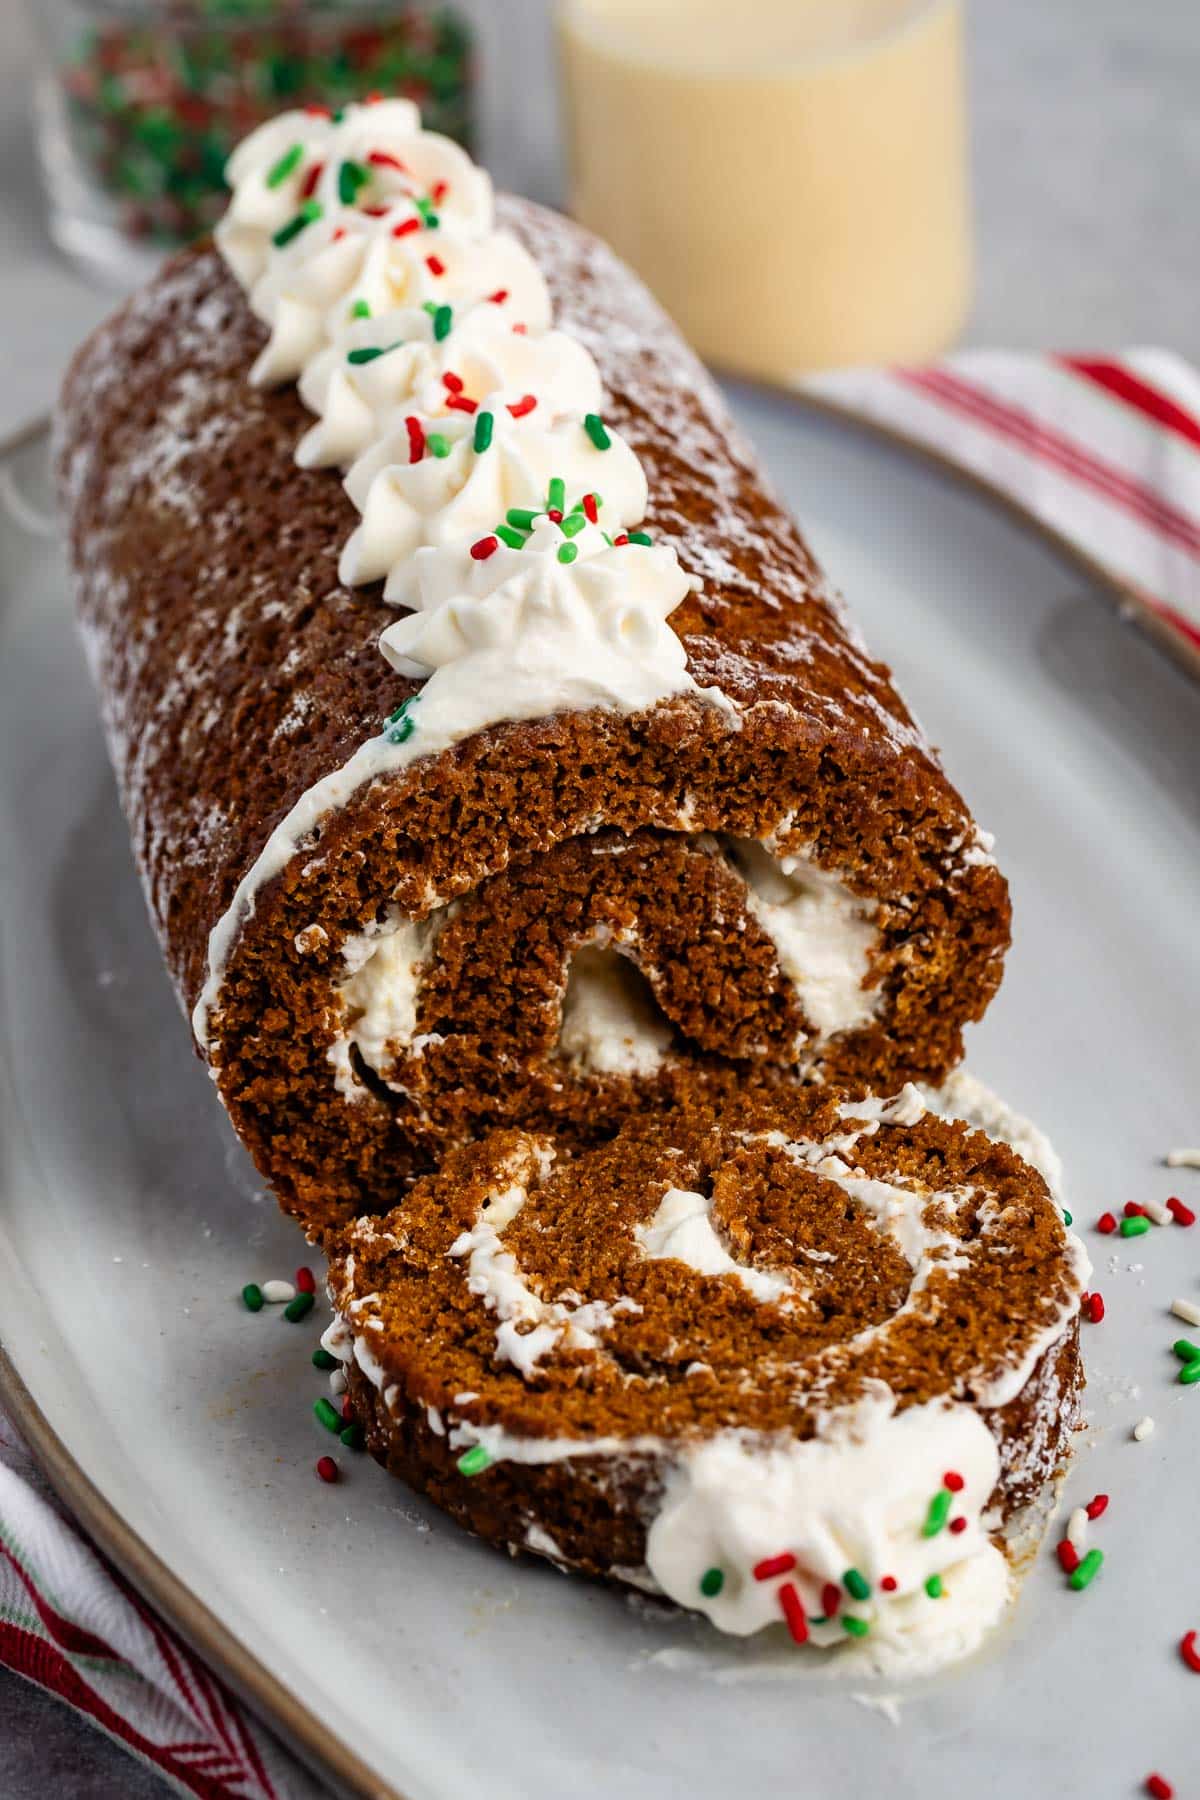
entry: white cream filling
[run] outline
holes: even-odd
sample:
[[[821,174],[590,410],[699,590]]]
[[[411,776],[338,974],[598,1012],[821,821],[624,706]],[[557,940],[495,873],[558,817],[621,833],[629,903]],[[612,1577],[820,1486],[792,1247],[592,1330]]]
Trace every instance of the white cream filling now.
[[[442,906],[420,920],[393,914],[379,930],[348,937],[342,953],[349,973],[335,991],[346,1023],[326,1054],[334,1067],[337,1089],[348,1099],[360,1098],[365,1091],[354,1070],[351,1050],[355,1048],[364,1063],[386,1080],[396,1050],[413,1046],[420,986],[441,929],[454,909]]]
[[[496,1360],[512,1364],[527,1381],[536,1374],[539,1360],[555,1349],[599,1349],[599,1334],[611,1326],[617,1314],[642,1310],[631,1298],[622,1297],[613,1302],[598,1300],[587,1302],[569,1294],[556,1301],[545,1301],[530,1288],[512,1253],[504,1250],[500,1236],[528,1199],[528,1189],[517,1181],[506,1190],[488,1197],[471,1230],[458,1235],[447,1253],[450,1257],[467,1259],[467,1287],[499,1320],[496,1335]]]
[[[780,969],[792,984],[813,1030],[801,1043],[817,1044],[871,1022],[881,1005],[881,991],[864,989],[862,984],[869,971],[871,953],[879,941],[875,904],[851,893],[842,880],[801,854],[777,857],[757,841],[727,837],[720,840],[731,862],[747,883],[747,906],[774,943]]]
[[[699,1192],[672,1187],[665,1192],[651,1221],[635,1226],[634,1237],[648,1259],[672,1259],[683,1263],[698,1273],[715,1276],[727,1274],[735,1276],[759,1302],[779,1301],[794,1285],[788,1273],[738,1263],[721,1240],[712,1222],[712,1200]]]
[[[617,950],[594,942],[580,947],[570,961],[563,1002],[559,1054],[591,1074],[650,1075],[661,1065],[675,1035],[638,969]]]

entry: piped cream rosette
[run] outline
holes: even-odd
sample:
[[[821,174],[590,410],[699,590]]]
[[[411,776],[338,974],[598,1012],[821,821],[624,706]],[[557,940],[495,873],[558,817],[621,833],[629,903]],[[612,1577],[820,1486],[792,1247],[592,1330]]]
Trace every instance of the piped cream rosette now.
[[[474,413],[490,395],[505,405],[527,405],[531,397],[551,419],[574,412],[579,417],[602,410],[602,388],[594,360],[578,341],[555,329],[533,334],[514,327],[512,302],[507,294],[453,309],[448,328],[442,331],[436,308],[408,307],[352,320],[336,344],[329,344],[311,359],[299,383],[301,398],[318,419],[298,445],[297,460],[303,467],[347,466],[379,440],[396,434],[408,412],[431,418],[454,412]]]
[[[363,519],[345,546],[339,565],[340,580],[351,586],[387,577],[386,598],[394,598],[410,580],[407,564],[422,545],[471,544],[505,523],[510,512],[567,511],[579,505],[585,495],[600,495],[606,529],[618,531],[643,519],[647,502],[647,483],[638,459],[620,435],[603,430],[599,445],[581,418],[547,419],[545,407],[507,401],[503,393],[485,398],[472,414],[409,418],[354,462],[344,486]],[[554,491],[562,491],[557,507],[549,497]]]

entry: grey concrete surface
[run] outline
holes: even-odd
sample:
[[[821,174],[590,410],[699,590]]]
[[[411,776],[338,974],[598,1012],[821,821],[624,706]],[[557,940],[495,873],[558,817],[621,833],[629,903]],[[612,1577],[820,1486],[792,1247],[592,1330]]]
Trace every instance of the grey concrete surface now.
[[[1195,222],[1200,180],[1200,12],[1194,0],[1155,0],[1132,9],[1125,0],[977,0],[970,13],[971,81],[978,239],[978,288],[967,339],[975,343],[1084,347],[1156,342],[1200,360],[1200,245]],[[112,299],[60,260],[45,235],[27,115],[32,35],[14,0],[0,0],[0,436],[48,405],[71,346],[107,309]],[[161,1782],[63,1707],[0,1670],[0,1800],[149,1800],[168,1791]],[[500,180],[552,201],[559,193],[555,107],[549,91],[532,107],[527,62],[522,117],[506,123],[502,104],[490,107],[490,158]],[[536,41],[546,10],[544,0],[504,0],[504,30]],[[495,12],[483,20],[488,39],[495,37]],[[486,0],[472,0],[471,10],[486,14]]]

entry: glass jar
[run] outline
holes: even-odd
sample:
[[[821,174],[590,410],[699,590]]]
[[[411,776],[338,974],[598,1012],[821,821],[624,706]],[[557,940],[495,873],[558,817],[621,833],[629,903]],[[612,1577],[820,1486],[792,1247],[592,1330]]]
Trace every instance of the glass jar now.
[[[456,8],[361,0],[38,0],[30,9],[43,37],[44,56],[35,96],[39,152],[49,204],[51,234],[62,248],[110,281],[129,286],[142,278],[165,251],[210,231],[227,202],[222,170],[230,150],[251,128],[280,110],[316,101],[335,107],[377,91],[418,102],[426,125],[470,146],[472,127],[471,30]]]

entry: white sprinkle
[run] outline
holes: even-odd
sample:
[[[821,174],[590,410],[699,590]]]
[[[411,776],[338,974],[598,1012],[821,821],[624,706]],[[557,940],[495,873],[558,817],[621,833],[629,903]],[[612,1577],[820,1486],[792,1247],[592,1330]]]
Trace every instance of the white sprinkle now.
[[[1142,1442],[1154,1434],[1155,1422],[1151,1416],[1145,1416],[1134,1426],[1132,1434],[1135,1441]]]
[[[1082,1554],[1087,1540],[1089,1519],[1085,1507],[1076,1507],[1070,1514],[1066,1531],[1066,1537],[1076,1551]]]
[[[329,1379],[330,1390],[335,1395],[341,1395],[347,1388],[347,1378],[343,1369],[339,1368],[330,1372]]]
[[[1144,1200],[1139,1203],[1143,1212],[1155,1225],[1162,1226],[1170,1224],[1172,1220],[1172,1215],[1167,1207],[1154,1200]]]
[[[1200,1325],[1200,1305],[1183,1298],[1177,1298],[1172,1302],[1170,1310],[1173,1314],[1184,1322],[1192,1326]]]
[[[1168,1152],[1165,1158],[1165,1162],[1168,1167],[1183,1167],[1200,1168],[1200,1148],[1177,1148]]]
[[[295,1296],[296,1289],[289,1281],[279,1279],[265,1281],[261,1286],[261,1292],[264,1301],[271,1304],[278,1304],[290,1302]]]

